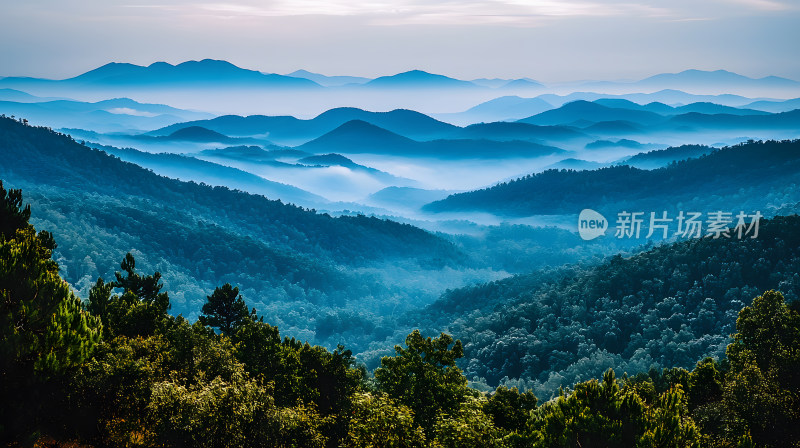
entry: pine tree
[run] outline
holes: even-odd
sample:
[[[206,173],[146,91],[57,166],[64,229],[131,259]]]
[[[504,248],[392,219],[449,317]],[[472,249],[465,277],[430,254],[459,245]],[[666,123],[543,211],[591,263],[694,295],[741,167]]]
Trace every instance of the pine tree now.
[[[202,308],[202,313],[199,319],[201,323],[219,329],[222,334],[231,335],[235,329],[239,327],[245,319],[249,318],[251,315],[243,299],[239,295],[239,291],[238,287],[232,287],[228,282],[221,287],[217,287],[211,296],[207,296],[207,301]]]
[[[456,359],[463,357],[463,348],[460,340],[454,341],[450,335],[443,333],[437,338],[424,338],[418,330],[414,330],[405,340],[406,348],[395,346],[396,356],[381,358],[381,366],[375,372],[375,377],[381,389],[399,403],[408,406],[414,413],[415,423],[421,426],[429,436],[432,432],[434,423],[439,415],[454,413],[468,393],[467,380],[456,365]]]
[[[37,232],[29,222],[30,208],[22,206],[22,196],[19,190],[6,190],[0,182],[0,269],[0,379],[0,441],[19,440],[29,433],[54,410],[47,403],[50,397],[37,396],[52,390],[52,379],[75,367],[88,357],[93,347],[100,340],[101,326],[97,319],[82,310],[81,301],[73,295],[67,283],[59,277],[58,266],[50,257],[56,245],[48,232]]]
[[[742,309],[736,322],[737,333],[732,336],[733,340],[725,350],[731,366],[723,394],[724,402],[738,418],[747,424],[753,441],[758,445],[781,447],[800,447],[800,356],[800,314],[786,303],[783,295],[776,291],[768,291],[754,299],[752,304]]]
[[[116,280],[106,284],[101,277],[91,289],[87,308],[91,313],[102,320],[106,337],[121,335],[132,337],[146,337],[154,334],[167,316],[167,312],[171,307],[168,292],[160,292],[164,285],[160,282],[161,274],[157,271],[153,275],[143,276],[137,273],[135,269],[135,259],[131,253],[127,253],[120,265],[122,272],[115,273]],[[122,289],[122,295],[111,294],[116,287]]]

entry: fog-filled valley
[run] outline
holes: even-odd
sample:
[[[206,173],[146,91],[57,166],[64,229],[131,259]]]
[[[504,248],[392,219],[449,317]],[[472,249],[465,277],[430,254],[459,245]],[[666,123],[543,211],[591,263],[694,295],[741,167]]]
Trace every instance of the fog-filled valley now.
[[[0,190],[20,190],[34,227],[53,235],[52,258],[85,312],[97,308],[97,296],[127,297],[122,272],[147,274],[158,272],[169,297],[164,319],[178,319],[171,330],[204,324],[205,306],[223,283],[237,287],[250,325],[290,338],[274,344],[290,359],[312,349],[341,360],[377,392],[386,360],[414,341],[415,333],[459,340],[445,365],[461,370],[472,391],[531,390],[541,404],[582,383],[605,376],[664,382],[669,368],[691,369],[705,358],[724,359],[741,310],[766,291],[779,290],[795,315],[800,289],[800,82],[778,77],[751,78],[724,71],[691,70],[630,81],[540,82],[530,78],[463,80],[416,70],[381,77],[327,76],[301,70],[285,75],[262,73],[215,59],[172,64],[161,62],[146,66],[115,62],[66,80],[0,77]],[[337,408],[316,395],[280,406],[314,405],[314,412]],[[326,440],[343,440],[336,423],[327,423]],[[249,340],[237,333],[230,345],[244,354]],[[104,322],[107,338],[127,334]],[[259,371],[280,390],[281,377]]]
[[[584,207],[611,214],[631,207],[645,211],[712,210],[759,211],[767,217],[792,211],[797,202],[794,146],[764,160],[765,147],[744,146],[732,160],[721,147],[754,140],[786,140],[800,137],[800,116],[790,95],[800,92],[800,83],[777,79],[751,79],[725,72],[690,71],[631,83],[593,83],[546,86],[532,80],[461,80],[415,71],[374,79],[330,79],[301,71],[294,76],[266,75],[219,61],[206,60],[176,65],[110,64],[66,81],[0,78],[3,113],[59,130],[75,140],[110,155],[96,184],[90,182],[83,159],[101,155],[73,143],[75,155],[53,154],[23,170],[20,163],[3,165],[7,184],[24,188],[34,207],[33,221],[54,230],[60,242],[59,256],[67,279],[85,296],[98,276],[110,277],[125,250],[139,251],[142,266],[162,271],[167,286],[183,291],[174,311],[194,319],[210,287],[223,281],[235,282],[258,310],[289,334],[329,346],[344,342],[358,353],[388,353],[392,341],[419,321],[416,314],[446,290],[562,265],[592,264],[621,251],[633,253],[658,240],[608,238],[586,243],[576,236],[575,218]],[[319,229],[313,232],[338,247],[326,248],[302,230],[305,249],[299,250],[289,237],[264,231],[275,220],[252,209],[224,218],[217,214],[231,205],[224,201],[198,212],[196,202],[181,192],[182,206],[155,192],[126,191],[127,202],[110,193],[145,174],[118,174],[124,165],[114,159],[132,163],[167,178],[196,183],[193,195],[212,196],[210,187],[224,187],[302,207],[293,213],[368,224],[388,219],[426,229],[444,254],[429,253],[429,242],[402,256],[393,250],[377,251],[360,231],[339,230],[365,245],[361,248]],[[245,259],[301,256],[327,267],[264,279],[254,271],[249,278],[234,265],[221,270],[209,237],[190,237],[191,232],[207,233],[206,224],[227,235],[246,238],[235,252]],[[249,107],[237,89],[253,95],[287,95],[307,112],[295,117],[291,106],[266,100],[256,114],[214,116],[218,95],[227,95],[247,112]],[[143,102],[154,95],[165,100],[182,91],[205,100],[189,109]],[[34,181],[46,165],[74,164],[74,184],[62,175]],[[192,242],[210,264],[206,272],[188,268],[184,245]],[[183,221],[185,237],[156,244],[150,234]],[[465,205],[468,198],[497,190],[489,205]],[[314,95],[338,106],[312,116]],[[341,246],[357,254],[341,259],[329,252]],[[111,238],[119,222],[130,222],[131,229]],[[782,168],[763,180],[758,177],[774,163]],[[278,275],[289,262],[272,260]],[[764,96],[745,97],[730,93],[750,91]],[[333,278],[312,282],[312,272]],[[33,156],[28,152],[19,154],[17,162]],[[152,188],[168,180],[154,177]],[[361,93],[376,103],[359,102]],[[599,94],[581,90],[602,87]],[[97,221],[102,209],[109,218]],[[124,94],[136,99],[111,99]],[[725,84],[725,95],[714,89]],[[377,358],[363,360],[373,367]]]

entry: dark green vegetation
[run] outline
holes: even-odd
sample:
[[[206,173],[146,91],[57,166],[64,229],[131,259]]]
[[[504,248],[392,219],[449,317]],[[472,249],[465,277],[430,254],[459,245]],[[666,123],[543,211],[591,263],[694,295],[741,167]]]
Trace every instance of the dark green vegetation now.
[[[624,163],[630,166],[643,169],[655,169],[669,165],[671,163],[692,158],[697,158],[714,151],[716,149],[703,145],[685,145],[678,147],[672,147],[665,149],[652,151],[635,155],[629,158],[625,159]]]
[[[37,226],[52,229],[60,245],[55,254],[56,259],[72,261],[62,264],[62,276],[85,297],[98,277],[111,278],[120,258],[133,249],[140,269],[162,271],[166,286],[174,291],[172,313],[197,318],[208,291],[223,283],[237,284],[249,305],[293,335],[335,347],[342,340],[361,353],[371,342],[392,336],[396,331],[407,335],[408,329],[396,330],[396,323],[385,324],[383,319],[433,300],[435,296],[424,287],[411,291],[382,283],[380,265],[400,274],[435,277],[433,292],[466,282],[463,274],[453,269],[449,278],[438,273],[442,267],[462,267],[468,258],[453,244],[416,227],[364,216],[345,216],[337,218],[246,193],[168,179],[85,146],[45,128],[34,128],[4,117],[0,121],[0,175],[8,186],[23,187],[37,212],[34,221]],[[333,321],[347,323],[339,330],[331,330]]]
[[[445,199],[426,205],[424,209],[437,212],[462,210],[485,211],[503,215],[520,216],[543,214],[575,214],[584,208],[595,208],[599,211],[607,210],[614,213],[627,209],[639,211],[674,211],[677,203],[681,203],[686,210],[694,206],[702,206],[702,210],[716,207],[746,209],[746,197],[756,207],[764,207],[766,198],[773,197],[779,206],[784,199],[783,190],[800,180],[800,140],[781,141],[752,141],[714,151],[707,155],[677,162],[663,168],[648,171],[628,166],[618,166],[589,171],[551,170],[502,183],[486,189],[452,195]]]
[[[85,302],[77,298],[59,276],[57,264],[50,258],[56,243],[48,232],[35,233],[19,190],[7,190],[0,184],[0,377],[0,443],[13,446],[241,447],[514,447],[663,446],[686,447],[798,446],[800,422],[800,311],[796,301],[788,306],[782,294],[769,290],[740,311],[724,361],[704,357],[691,371],[675,368],[617,379],[611,369],[601,379],[579,383],[553,400],[540,404],[533,394],[500,387],[489,396],[470,388],[456,361],[463,356],[462,343],[445,334],[430,339],[414,330],[392,356],[384,357],[372,380],[355,363],[350,351],[340,345],[334,352],[280,336],[278,330],[247,310],[236,289],[226,284],[208,296],[202,320],[194,323],[167,313],[171,303],[158,274],[141,275],[133,256],[127,253],[111,283],[98,279]],[[216,334],[203,320],[222,330]]]
[[[540,397],[548,397],[561,387],[596,376],[611,365],[618,373],[646,371],[651,365],[689,367],[698,359],[706,356],[723,357],[729,334],[734,332],[736,314],[759,290],[780,289],[789,300],[796,301],[800,295],[800,218],[795,215],[761,222],[758,239],[699,239],[659,246],[630,257],[615,256],[605,263],[584,268],[558,268],[510,278],[483,285],[449,292],[423,314],[431,318],[416,321],[422,328],[447,330],[464,341],[465,362],[462,366],[466,375],[494,386],[502,384],[530,386]]]
[[[197,319],[208,291],[225,282],[238,286],[247,303],[288,335],[329,347],[344,343],[373,369],[394,342],[409,333],[414,322],[405,318],[407,312],[419,310],[436,300],[444,290],[482,282],[555,264],[599,261],[603,255],[631,246],[585,243],[569,231],[552,228],[536,230],[526,226],[500,226],[479,237],[452,238],[429,233],[412,226],[358,215],[335,218],[259,196],[161,177],[140,167],[79,144],[66,136],[5,118],[0,121],[0,175],[8,187],[22,188],[36,211],[31,221],[39,227],[52,229],[59,244],[53,255],[61,267],[61,275],[85,298],[98,277],[112,278],[120,259],[129,251],[136,256],[138,270],[162,272],[165,287],[173,292],[171,313]],[[158,155],[105,148],[145,165],[157,159],[187,175],[193,170],[204,170],[205,162],[176,155]],[[266,157],[275,152],[241,147],[228,150],[245,156]],[[223,176],[231,168],[204,171]],[[248,177],[235,175],[244,185]]]

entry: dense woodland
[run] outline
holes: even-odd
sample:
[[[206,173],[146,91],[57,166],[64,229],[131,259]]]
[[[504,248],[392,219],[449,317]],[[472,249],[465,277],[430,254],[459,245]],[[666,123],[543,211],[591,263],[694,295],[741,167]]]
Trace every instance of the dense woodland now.
[[[800,422],[800,307],[772,289],[754,298],[739,312],[734,333],[721,360],[703,358],[690,370],[674,368],[618,378],[610,368],[600,380],[590,380],[562,390],[556,398],[541,403],[533,393],[502,387],[487,395],[469,387],[457,360],[465,355],[462,342],[444,333],[432,338],[414,330],[370,376],[342,345],[333,351],[284,337],[247,305],[235,287],[225,283],[208,295],[197,322],[169,314],[171,302],[157,272],[147,276],[137,269],[135,257],[127,253],[112,281],[97,280],[86,299],[79,298],[61,277],[51,252],[58,246],[50,233],[34,230],[20,190],[7,190],[0,184],[0,402],[0,442],[12,446],[46,446],[215,447],[238,446],[298,447],[464,447],[711,446],[715,447],[798,446]]]
[[[705,238],[655,246],[641,253],[625,257],[618,255],[603,263],[585,267],[563,267],[517,276],[478,286],[450,291],[421,314],[430,318],[414,320],[415,324],[430,330],[446,330],[462,338],[466,355],[463,367],[468,377],[493,385],[503,384],[529,387],[545,398],[557,392],[559,387],[597,376],[610,365],[619,372],[647,371],[652,365],[689,367],[704,356],[723,357],[730,333],[734,333],[737,313],[756,295],[768,289],[781,290],[786,298],[800,305],[800,217],[793,215],[761,221],[758,238]]]
[[[585,171],[563,170],[550,170],[501,183],[486,189],[454,194],[445,199],[428,204],[424,208],[437,212],[460,210],[482,211],[512,216],[521,216],[578,213],[583,207],[616,213],[622,210],[651,211],[673,211],[676,203],[688,207],[735,207],[750,206],[757,197],[759,207],[763,207],[765,197],[774,197],[776,204],[780,205],[785,188],[800,181],[800,140],[781,141],[751,141],[716,150],[706,155],[675,162],[663,168],[647,170],[624,165]],[[689,147],[666,152],[687,152],[695,147]]]
[[[23,189],[36,210],[33,219],[37,226],[52,229],[60,244],[55,253],[65,279],[85,296],[98,277],[110,278],[127,251],[133,251],[141,268],[163,272],[166,286],[174,290],[172,312],[196,319],[208,290],[227,282],[236,283],[252,307],[296,336],[314,340],[319,320],[348,320],[348,334],[338,334],[336,338],[318,337],[317,342],[333,346],[344,339],[360,352],[368,349],[371,342],[394,335],[394,322],[384,324],[380,316],[391,316],[394,309],[399,314],[417,304],[420,296],[431,302],[443,287],[436,284],[457,285],[498,275],[465,269],[468,257],[451,242],[410,225],[361,215],[335,217],[243,192],[165,178],[97,150],[93,150],[49,129],[29,126],[9,118],[0,118],[0,143],[5,157],[0,161],[0,174],[7,185]],[[383,281],[383,276],[419,275],[423,286],[408,291]]]
[[[0,176],[9,188],[22,188],[35,211],[31,219],[37,227],[51,230],[60,244],[54,252],[62,276],[85,298],[98,277],[111,278],[128,250],[135,256],[139,269],[162,272],[165,287],[171,291],[172,313],[196,320],[208,291],[223,283],[236,284],[250,305],[285,334],[328,347],[344,343],[373,369],[393,344],[412,331],[414,323],[400,320],[407,311],[417,310],[435,301],[444,290],[488,281],[554,264],[595,262],[630,245],[587,244],[568,231],[552,228],[539,231],[526,226],[500,226],[478,236],[435,235],[413,226],[361,215],[333,217],[259,196],[223,188],[170,179],[75,142],[68,136],[8,118],[0,118],[0,147],[6,157],[0,159]]]
[[[568,231],[503,225],[479,237],[446,237],[394,222],[362,216],[334,217],[242,192],[168,179],[80,144],[64,135],[1,117],[0,146],[7,158],[0,162],[0,424],[0,443],[11,446],[316,447],[379,447],[798,446],[800,422],[800,217],[794,215],[762,220],[758,238],[693,240],[634,249],[631,242],[585,243]],[[728,167],[715,175],[724,201],[748,194],[740,185],[757,185],[775,205],[769,216],[796,210],[792,195],[780,196],[780,185],[787,185],[798,142],[753,142],[700,157],[699,161],[725,154]],[[482,283],[487,265],[525,274],[448,292],[421,312],[426,296],[448,284]],[[728,183],[722,174],[754,164],[772,175],[765,180],[745,168]],[[701,172],[689,160],[665,168]],[[416,284],[417,290],[392,286],[390,278]],[[655,170],[670,179],[684,172]],[[608,250],[622,253],[603,262]]]

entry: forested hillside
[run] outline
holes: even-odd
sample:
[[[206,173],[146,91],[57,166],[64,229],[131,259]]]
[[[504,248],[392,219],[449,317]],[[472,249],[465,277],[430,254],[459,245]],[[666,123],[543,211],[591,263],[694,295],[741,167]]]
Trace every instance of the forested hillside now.
[[[512,448],[516,447],[661,446],[686,447],[798,447],[800,317],[796,301],[788,306],[780,292],[766,291],[741,309],[724,360],[700,359],[691,371],[674,367],[619,379],[610,368],[601,379],[578,383],[552,400],[542,402],[532,393],[501,387],[489,395],[470,388],[456,361],[464,355],[464,345],[447,334],[427,338],[415,329],[369,377],[343,345],[332,351],[288,338],[280,339],[279,329],[264,322],[229,283],[216,288],[206,298],[199,321],[169,315],[170,291],[163,289],[160,273],[144,274],[132,254],[126,254],[111,282],[97,281],[86,298],[77,297],[58,274],[59,265],[50,258],[57,245],[50,232],[36,230],[29,222],[31,211],[19,190],[7,190],[0,182],[0,378],[0,443],[9,446],[89,447],[117,446],[140,447],[467,447]],[[780,230],[780,221],[771,222],[768,231],[796,230],[797,224]]]
[[[628,257],[616,256],[594,267],[550,269],[450,292],[428,308],[426,313],[413,315],[414,324],[430,330],[445,330],[462,339],[465,353],[464,370],[466,375],[495,386],[500,383],[530,387],[545,398],[572,383],[596,377],[611,366],[620,373],[646,371],[652,367],[690,367],[696,360],[706,356],[721,357],[734,328],[737,313],[750,298],[767,289],[778,289],[798,308],[800,300],[800,217],[794,215],[761,222],[758,238],[706,238],[656,246],[645,252]]]
[[[162,271],[166,285],[174,291],[172,313],[196,319],[207,290],[223,282],[236,282],[251,305],[293,334],[312,340],[319,326],[324,337],[332,335],[325,322],[346,320],[349,324],[329,342],[323,337],[316,342],[332,345],[345,340],[356,346],[385,337],[394,330],[394,323],[383,325],[383,316],[391,316],[392,310],[409,310],[419,304],[404,298],[413,297],[430,302],[438,289],[470,279],[470,274],[451,271],[450,277],[441,275],[440,268],[462,266],[467,257],[448,241],[413,226],[365,216],[334,217],[238,191],[169,179],[82,145],[49,129],[32,127],[8,118],[0,118],[0,176],[9,186],[23,187],[35,210],[34,223],[52,229],[60,244],[54,256],[62,261],[62,275],[85,296],[97,277],[110,278],[123,255],[133,250],[142,268]],[[405,268],[419,276],[423,284],[412,292],[381,281],[378,266],[389,266],[400,274]]]
[[[782,141],[752,141],[721,149],[700,157],[676,162],[664,168],[649,170],[620,166],[584,171],[550,170],[501,183],[486,189],[454,194],[445,199],[428,204],[423,208],[434,212],[457,211],[481,211],[510,216],[525,216],[541,214],[575,214],[586,207],[617,212],[627,208],[645,211],[672,210],[677,203],[708,209],[712,207],[741,207],[745,205],[764,207],[766,199],[774,199],[772,206],[779,206],[786,200],[785,195],[795,193],[796,189],[786,192],[787,187],[800,181],[800,140]]]

